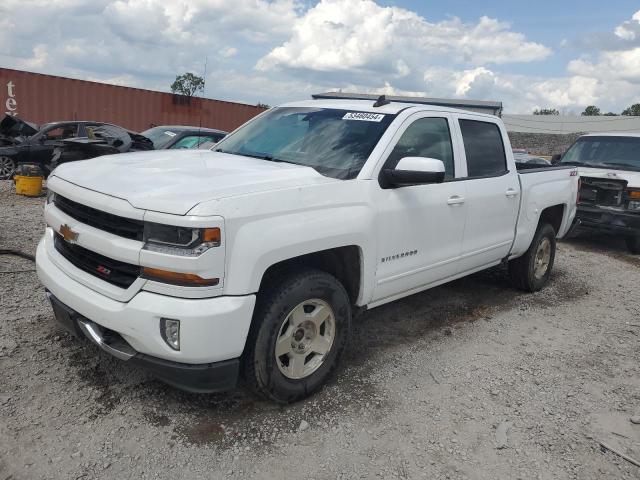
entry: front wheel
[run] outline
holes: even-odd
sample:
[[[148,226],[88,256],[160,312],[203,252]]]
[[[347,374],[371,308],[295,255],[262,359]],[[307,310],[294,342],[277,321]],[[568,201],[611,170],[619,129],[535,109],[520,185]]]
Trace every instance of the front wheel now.
[[[628,236],[630,237],[626,237],[626,244],[629,251],[631,253],[636,255],[640,254],[640,236]]]
[[[277,285],[268,288],[259,295],[243,361],[243,372],[246,383],[256,394],[281,403],[289,403],[303,398],[320,388],[335,368],[350,336],[351,328],[351,307],[348,294],[340,282],[330,274],[316,270],[304,270],[277,279]]]
[[[0,180],[12,179],[16,169],[15,161],[11,158],[6,156],[0,156]]]
[[[554,262],[556,249],[556,233],[553,227],[548,224],[543,224],[537,229],[532,242],[529,248],[525,254],[509,263],[509,270],[512,281],[520,289],[530,292],[534,292],[543,288],[549,280]]]

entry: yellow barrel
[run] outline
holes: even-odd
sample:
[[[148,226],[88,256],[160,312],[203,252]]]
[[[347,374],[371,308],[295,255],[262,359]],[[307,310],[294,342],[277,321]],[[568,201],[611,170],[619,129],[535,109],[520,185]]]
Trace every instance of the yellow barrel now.
[[[16,175],[14,177],[16,189],[16,193],[22,195],[34,197],[42,195],[43,176],[24,176]]]

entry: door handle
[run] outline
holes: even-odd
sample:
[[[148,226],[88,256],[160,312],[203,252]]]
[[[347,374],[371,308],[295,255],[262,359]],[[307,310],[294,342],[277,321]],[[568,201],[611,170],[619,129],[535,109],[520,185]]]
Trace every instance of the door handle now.
[[[512,188],[508,188],[505,194],[506,194],[507,197],[512,198],[518,195],[518,191]]]
[[[457,195],[453,195],[448,198],[447,203],[448,205],[452,205],[452,206],[464,204],[466,200],[464,197]]]

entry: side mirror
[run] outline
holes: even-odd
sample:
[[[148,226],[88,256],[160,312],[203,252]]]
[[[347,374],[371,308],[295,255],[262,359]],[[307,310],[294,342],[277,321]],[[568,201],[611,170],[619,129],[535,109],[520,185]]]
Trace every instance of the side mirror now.
[[[554,154],[551,159],[551,164],[554,165],[559,164],[562,158],[562,154]]]
[[[385,189],[402,187],[405,186],[435,183],[443,183],[445,176],[445,168],[444,164],[441,160],[424,157],[404,157],[398,163],[395,169],[382,169],[380,177],[381,183],[381,187]]]

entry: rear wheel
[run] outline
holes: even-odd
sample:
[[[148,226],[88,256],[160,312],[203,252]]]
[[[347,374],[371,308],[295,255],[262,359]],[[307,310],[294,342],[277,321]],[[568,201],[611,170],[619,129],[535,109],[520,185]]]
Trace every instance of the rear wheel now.
[[[0,156],[0,180],[11,179],[15,172],[16,166],[14,161],[12,158],[5,156]]]
[[[626,244],[628,249],[631,253],[636,255],[640,254],[640,236],[629,236],[631,237],[626,237]]]
[[[330,274],[316,270],[307,270],[287,275],[278,281],[278,285],[260,293],[243,362],[243,372],[246,383],[255,393],[277,402],[288,403],[304,398],[319,388],[335,368],[350,336],[351,326],[351,308],[348,294],[340,282]]]
[[[540,225],[529,248],[525,254],[509,263],[509,270],[511,278],[515,285],[519,288],[526,291],[533,292],[537,291],[544,287],[549,280],[554,262],[556,249],[556,233],[553,227],[548,224]]]

